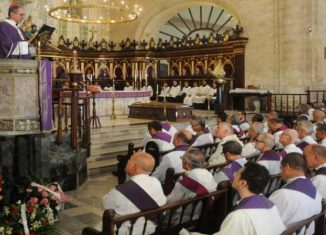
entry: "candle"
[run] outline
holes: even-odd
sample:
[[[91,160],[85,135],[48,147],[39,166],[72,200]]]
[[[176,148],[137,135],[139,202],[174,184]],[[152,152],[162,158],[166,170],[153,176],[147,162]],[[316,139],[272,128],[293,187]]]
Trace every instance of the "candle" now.
[[[156,93],[158,96],[158,83],[156,89]]]

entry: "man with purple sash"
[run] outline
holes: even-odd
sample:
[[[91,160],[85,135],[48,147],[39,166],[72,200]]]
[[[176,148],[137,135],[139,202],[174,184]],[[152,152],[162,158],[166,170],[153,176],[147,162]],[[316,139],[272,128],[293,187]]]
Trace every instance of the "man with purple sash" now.
[[[242,151],[242,157],[247,158],[248,156],[248,158],[256,156],[260,153],[259,152],[255,147],[255,140],[259,134],[265,133],[264,132],[264,124],[261,122],[253,122],[250,127],[248,133],[248,135],[249,141],[243,146]]]
[[[280,152],[280,154],[283,158],[284,156],[290,153],[296,153],[303,154],[303,151],[298,147],[294,144],[298,141],[298,134],[296,130],[292,129],[285,129],[280,136],[280,140],[279,138],[280,143],[284,146],[283,151]]]
[[[152,174],[152,176],[156,177],[157,178],[164,184],[167,169],[172,167],[175,171],[175,173],[183,172],[184,170],[182,166],[182,162],[181,158],[188,149],[190,147],[189,143],[190,144],[192,136],[190,132],[184,129],[183,129],[179,131],[174,135],[174,137],[173,144],[176,146],[174,150],[168,153],[163,156],[162,157],[158,166]]]
[[[273,149],[275,142],[273,135],[272,135],[268,133],[263,133],[258,136],[255,141],[256,143],[256,148],[262,153],[256,161],[259,164],[265,166],[267,170],[268,170],[270,175],[275,175],[280,173],[280,166],[281,156],[275,151]]]
[[[250,127],[250,125],[248,121],[246,119],[246,112],[243,110],[239,111],[238,111],[237,115],[238,121],[238,125],[241,129],[243,132],[247,133]]]
[[[315,186],[322,196],[325,201],[326,199],[326,147],[322,145],[316,144],[312,145],[308,145],[304,150],[304,155],[306,159],[307,165],[307,167],[314,170],[315,174],[311,179],[312,182]]]
[[[313,133],[313,125],[310,121],[302,120],[303,121],[299,121],[296,126],[296,130],[297,130],[300,141],[296,146],[300,148],[303,151],[306,146],[310,144],[314,144],[318,143],[313,139],[312,135]]]
[[[280,189],[275,191],[269,198],[277,207],[280,213],[283,223],[288,226],[293,223],[309,218],[314,215],[320,213],[321,209],[321,204],[322,198],[320,194],[310,180],[305,177],[306,164],[305,160],[301,154],[297,153],[291,153],[281,160],[281,171],[282,177],[287,183]],[[314,224],[311,224],[307,230],[305,234],[314,234]],[[302,233],[305,231],[301,231]]]
[[[177,129],[168,122],[166,120],[165,122],[161,122],[162,127],[162,131],[165,132],[166,132],[171,136],[172,140],[173,140],[175,133],[176,135]]]
[[[0,21],[0,59],[30,59],[28,48],[28,40],[26,35],[18,25],[22,23],[24,19],[25,15],[23,8],[16,4],[11,4],[8,10],[8,18]]]
[[[326,124],[323,124],[319,125],[316,129],[316,133],[315,133],[317,141],[318,141],[318,143],[326,147]]]
[[[174,145],[171,143],[172,139],[170,135],[166,132],[162,131],[162,126],[160,122],[158,121],[153,121],[148,124],[148,131],[151,137],[153,137],[148,141],[153,141],[158,145],[160,152],[168,151],[174,149]],[[145,145],[146,146],[147,142]]]
[[[152,156],[143,152],[138,152],[132,155],[127,164],[125,171],[131,177],[130,180],[123,184],[117,186],[103,197],[103,207],[106,209],[114,209],[116,213],[116,216],[126,215],[139,212],[158,208],[166,203],[166,198],[163,192],[160,182],[154,177],[149,176],[150,172],[154,169],[155,162]],[[134,225],[133,230],[133,234],[137,235],[142,233],[145,220],[141,217]],[[130,222],[126,222],[119,228],[119,234],[129,234],[129,230],[131,226]],[[148,220],[147,222],[145,234],[152,234],[155,230],[155,224]]]
[[[280,234],[286,229],[280,217],[279,212],[275,205],[269,200],[265,196],[261,195],[269,179],[269,175],[266,168],[254,162],[248,162],[236,174],[232,183],[232,187],[237,191],[241,198],[236,209],[225,218],[222,224],[219,232],[214,234],[218,235],[274,235]],[[199,233],[190,233],[184,229],[178,234],[185,235],[192,234],[194,235]]]
[[[171,203],[192,198],[212,192],[216,190],[217,186],[212,174],[207,170],[203,168],[205,165],[205,159],[203,154],[200,150],[195,148],[191,148],[183,155],[182,160],[183,168],[187,171],[185,176],[180,180],[176,184],[173,190],[167,197],[168,203]],[[192,210],[191,206],[184,211],[183,218],[184,221],[187,221],[190,217]],[[177,212],[173,214],[173,218],[172,221],[178,221],[180,216],[181,211],[178,210]],[[195,212],[194,211],[195,218],[200,216],[201,210],[201,206],[197,206]]]
[[[267,123],[268,125],[269,130],[270,130],[274,137],[275,143],[275,149],[282,149],[283,147],[279,140],[280,136],[283,132],[284,130],[288,129],[281,119],[277,118],[271,118],[273,119],[269,119]]]
[[[214,143],[214,139],[212,134],[211,133],[207,127],[206,129],[206,123],[204,119],[200,118],[191,120],[191,125],[192,129],[196,132],[196,135],[193,136],[193,142],[191,146],[194,147],[203,145],[207,144],[211,144]]]
[[[219,171],[218,172],[214,174],[214,178],[218,186],[220,182],[228,181],[232,182],[237,171],[238,171],[245,166],[243,165],[247,162],[246,159],[241,157],[242,147],[238,142],[234,141],[229,141],[224,144],[223,143],[223,148],[222,152],[228,163],[228,164]]]

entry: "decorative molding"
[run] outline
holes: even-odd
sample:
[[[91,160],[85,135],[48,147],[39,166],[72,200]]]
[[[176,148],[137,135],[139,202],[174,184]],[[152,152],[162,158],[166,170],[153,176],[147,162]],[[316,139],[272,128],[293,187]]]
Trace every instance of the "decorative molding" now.
[[[13,120],[0,120],[0,130],[3,131],[12,131],[14,130],[13,126],[14,128],[13,124]]]
[[[18,131],[33,131],[40,130],[40,122],[39,120],[35,120],[23,119],[21,120],[15,120],[15,130]]]

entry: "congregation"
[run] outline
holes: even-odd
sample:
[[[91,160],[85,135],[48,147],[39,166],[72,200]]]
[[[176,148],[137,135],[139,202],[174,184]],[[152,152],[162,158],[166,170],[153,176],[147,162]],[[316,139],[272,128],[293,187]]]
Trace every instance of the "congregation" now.
[[[238,111],[235,115],[219,114],[214,132],[209,129],[202,117],[193,116],[187,128],[178,130],[167,122],[152,121],[148,125],[148,131],[144,139],[144,150],[146,151],[147,145],[156,146],[161,154],[158,159],[142,151],[134,153],[126,164],[125,171],[129,180],[117,186],[104,196],[103,201],[104,209],[114,209],[117,217],[159,207],[163,205],[178,202],[213,192],[226,182],[237,192],[233,202],[233,210],[226,217],[216,234],[280,234],[293,223],[306,219],[322,211],[322,200],[326,198],[326,157],[325,132],[326,128],[324,111],[318,108],[305,113],[301,113],[293,126],[287,126],[276,112],[269,112],[265,121],[261,114],[255,114],[250,121],[246,119],[246,112]],[[181,175],[170,193],[164,195],[164,186],[167,171],[172,168],[176,173]],[[284,182],[281,186],[266,194],[265,188],[270,178],[279,174]],[[199,218],[202,207],[196,207],[195,211],[189,208],[182,212],[182,221],[189,219],[191,211]],[[198,148],[201,146],[218,143],[215,152],[209,156]],[[138,221],[133,227],[133,231],[142,231],[145,221]],[[145,230],[145,234],[150,234],[155,228],[155,224],[150,223]],[[172,224],[180,219],[181,211],[170,218]],[[314,223],[307,228],[306,234],[314,234]],[[183,229],[179,234],[199,234]],[[220,167],[212,173],[208,167],[216,165]],[[124,230],[130,230],[130,223],[124,223]],[[114,195],[118,190],[119,196]]]

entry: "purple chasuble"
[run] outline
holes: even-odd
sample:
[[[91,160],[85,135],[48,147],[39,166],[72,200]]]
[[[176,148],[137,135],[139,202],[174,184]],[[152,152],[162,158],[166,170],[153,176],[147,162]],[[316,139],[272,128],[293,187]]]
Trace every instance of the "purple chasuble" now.
[[[190,146],[188,145],[179,145],[178,147],[177,145],[173,151],[187,151],[188,150]]]
[[[281,156],[276,151],[272,150],[269,150],[265,152],[261,155],[262,156],[258,158],[257,161],[279,161],[281,160]]]
[[[273,202],[272,202],[262,195],[256,195],[252,196],[242,199],[239,204],[236,208],[236,210],[241,209],[270,209],[274,206]]]
[[[222,171],[229,179],[229,180],[233,180],[234,178],[234,176],[235,172],[236,172],[242,168],[244,167],[236,161],[232,161],[232,162],[223,168]]]
[[[309,179],[303,178],[299,178],[293,181],[288,184],[286,184],[283,188],[300,192],[314,199],[315,199],[316,195],[317,192],[315,187]]]
[[[171,126],[168,122],[165,122],[161,123],[162,128],[167,131],[170,131],[171,127]]]
[[[141,211],[151,210],[154,209],[159,208],[159,206],[147,192],[136,183],[131,180],[123,184],[116,186],[116,190],[123,194],[125,196]]]
[[[18,43],[18,42],[23,41],[20,36],[16,28],[11,25],[7,22],[6,21],[2,21],[1,23],[0,21],[0,59],[8,58],[11,59],[20,59],[18,58],[25,59],[30,59],[30,55],[24,55],[18,56],[20,55],[12,55],[12,54]],[[28,39],[27,38],[24,32],[20,29],[19,29],[22,33],[25,39],[26,40]]]
[[[317,170],[315,175],[326,175],[326,167],[321,167],[323,168],[320,168]]]
[[[161,132],[157,132],[157,134],[152,138],[155,139],[159,139],[166,142],[170,143],[171,141],[171,136],[167,133],[160,131]]]
[[[187,176],[185,176],[178,182],[182,185],[191,191],[195,193],[196,193],[197,196],[199,196],[203,195],[208,194],[208,190],[198,182],[191,178]]]

